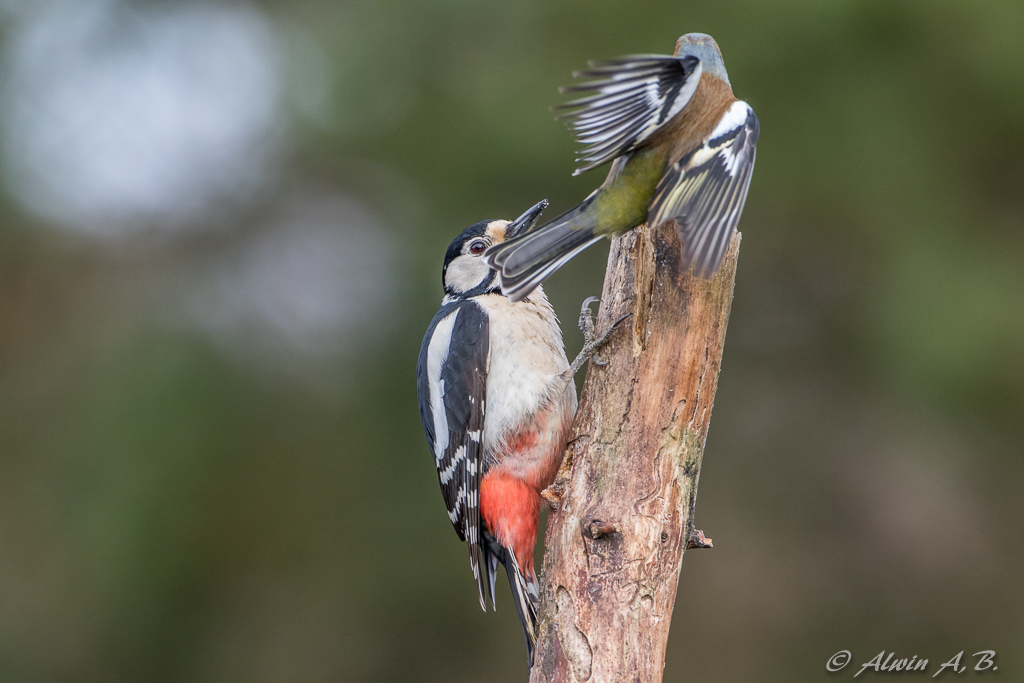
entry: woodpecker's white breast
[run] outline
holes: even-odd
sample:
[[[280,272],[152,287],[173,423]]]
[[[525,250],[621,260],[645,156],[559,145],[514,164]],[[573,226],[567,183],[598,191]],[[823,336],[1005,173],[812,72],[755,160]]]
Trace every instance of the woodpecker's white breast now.
[[[541,407],[553,400],[568,403],[563,407],[574,414],[576,406],[575,386],[560,376],[569,366],[563,347],[561,333],[555,314],[540,286],[526,300],[514,303],[503,295],[489,294],[474,298],[488,313],[490,350],[487,380],[487,406],[484,430],[484,450],[492,452],[500,447],[506,436],[528,422]]]

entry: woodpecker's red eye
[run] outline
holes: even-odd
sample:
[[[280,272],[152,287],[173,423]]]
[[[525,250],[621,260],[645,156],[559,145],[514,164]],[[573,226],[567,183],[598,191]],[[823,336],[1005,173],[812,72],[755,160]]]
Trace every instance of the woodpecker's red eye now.
[[[473,255],[478,255],[484,252],[487,246],[486,242],[482,240],[476,240],[470,244],[469,250]]]

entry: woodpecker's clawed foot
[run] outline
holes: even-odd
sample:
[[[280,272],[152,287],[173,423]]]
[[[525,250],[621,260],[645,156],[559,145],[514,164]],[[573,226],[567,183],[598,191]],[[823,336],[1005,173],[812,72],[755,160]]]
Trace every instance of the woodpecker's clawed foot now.
[[[601,300],[597,297],[589,297],[583,303],[579,319],[579,327],[584,336],[584,347],[565,373],[570,380],[588,360],[593,358],[595,365],[602,366],[608,364],[596,355],[598,351],[606,345],[617,326],[632,314],[627,313],[612,323],[604,333],[595,339],[596,328],[595,321],[590,309],[590,305]]]
[[[585,342],[593,341],[595,331],[595,320],[590,308],[593,303],[601,301],[599,297],[592,296],[585,299],[581,307],[580,315],[578,321],[578,326],[584,336]]]

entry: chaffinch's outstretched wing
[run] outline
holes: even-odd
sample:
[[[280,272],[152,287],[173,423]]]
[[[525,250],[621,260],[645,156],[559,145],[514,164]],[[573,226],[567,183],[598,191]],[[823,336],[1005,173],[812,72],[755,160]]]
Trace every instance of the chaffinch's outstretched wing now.
[[[595,79],[562,89],[562,93],[596,91],[595,94],[560,105],[555,109],[571,109],[558,117],[570,119],[569,125],[575,132],[578,142],[585,145],[576,161],[585,163],[573,173],[577,175],[601,165],[635,148],[680,111],[691,98],[700,80],[702,69],[700,60],[691,56],[632,55],[609,61],[589,63],[592,69],[573,73],[574,77]]]
[[[676,221],[683,249],[682,266],[693,266],[697,275],[710,275],[716,271],[723,258],[733,231],[739,220],[746,198],[754,165],[759,123],[753,111],[745,102],[736,101],[725,113],[707,142],[691,151],[670,168],[659,183],[649,209],[648,223],[653,226],[672,219]]]
[[[437,468],[439,480],[449,517],[460,539],[467,542],[472,570],[477,581],[481,605],[485,608],[485,590],[489,590],[493,602],[493,574],[496,569],[485,546],[480,523],[480,483],[483,466],[482,440],[486,407],[485,403],[489,340],[488,320],[484,311],[473,300],[463,300],[443,306],[435,316],[425,336],[419,356],[417,371],[417,388],[420,416]]]

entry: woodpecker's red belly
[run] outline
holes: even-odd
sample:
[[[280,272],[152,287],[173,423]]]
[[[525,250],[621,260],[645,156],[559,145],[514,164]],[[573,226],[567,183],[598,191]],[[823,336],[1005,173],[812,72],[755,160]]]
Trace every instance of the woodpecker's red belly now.
[[[495,464],[488,468],[481,482],[480,495],[481,516],[487,528],[502,545],[512,549],[520,566],[527,576],[535,576],[533,569],[533,551],[537,534],[539,511],[542,500],[540,492],[552,483],[561,462],[568,433],[575,410],[575,402],[563,393],[536,413],[528,423],[505,440],[500,451],[492,454]]]

